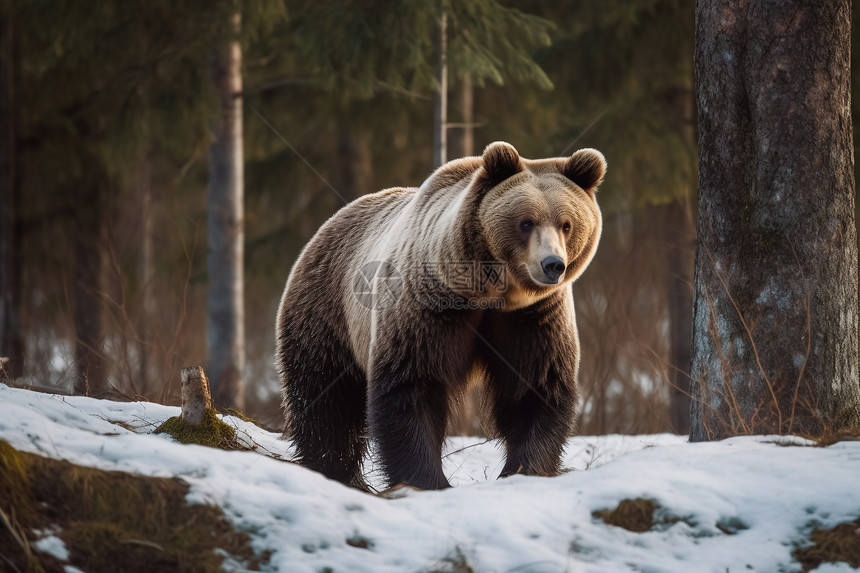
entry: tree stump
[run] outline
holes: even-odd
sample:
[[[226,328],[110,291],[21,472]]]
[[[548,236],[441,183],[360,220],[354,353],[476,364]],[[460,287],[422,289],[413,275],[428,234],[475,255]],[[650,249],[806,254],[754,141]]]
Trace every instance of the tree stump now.
[[[181,419],[189,424],[197,426],[203,423],[207,410],[212,409],[212,399],[208,380],[201,365],[182,368],[181,375]]]
[[[228,450],[249,449],[237,441],[235,431],[232,427],[221,420],[213,406],[209,383],[202,367],[198,366],[184,367],[181,372],[181,415],[169,418],[155,430],[156,434],[167,433],[179,442],[185,444],[195,444]]]

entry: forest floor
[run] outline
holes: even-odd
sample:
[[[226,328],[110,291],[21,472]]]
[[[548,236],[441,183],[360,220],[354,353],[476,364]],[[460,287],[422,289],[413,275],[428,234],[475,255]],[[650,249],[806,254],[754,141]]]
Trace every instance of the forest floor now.
[[[123,403],[39,393],[0,385],[0,438],[18,450],[87,467],[164,478],[178,478],[188,486],[186,501],[219,507],[236,531],[246,534],[257,557],[255,567],[286,572],[384,572],[388,571],[511,572],[623,571],[684,572],[798,571],[818,565],[829,529],[843,524],[835,545],[860,548],[860,442],[847,440],[824,448],[796,437],[741,437],[713,443],[692,444],[675,435],[571,437],[563,462],[569,471],[556,478],[514,477],[496,481],[504,459],[499,444],[474,438],[450,438],[445,445],[444,467],[454,488],[434,493],[400,489],[392,500],[355,491],[289,462],[291,445],[277,435],[230,415],[223,418],[251,451],[227,451],[177,443],[154,429],[180,409],[146,402]],[[75,554],[62,530],[56,528],[25,532],[34,550],[70,573],[87,567],[66,565]],[[844,563],[822,563],[815,571],[830,573],[857,570]],[[371,482],[381,488],[381,476],[370,460],[366,469]],[[241,570],[251,562],[227,558],[223,567]],[[145,539],[125,540],[143,547],[159,547]]]

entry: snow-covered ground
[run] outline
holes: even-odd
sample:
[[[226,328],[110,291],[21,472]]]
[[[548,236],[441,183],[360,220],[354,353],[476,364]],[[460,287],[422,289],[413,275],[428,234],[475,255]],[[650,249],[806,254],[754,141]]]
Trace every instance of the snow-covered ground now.
[[[813,447],[799,438],[742,437],[715,443],[689,444],[681,437],[666,435],[577,437],[570,440],[564,462],[571,471],[557,478],[514,477],[496,481],[504,459],[498,445],[471,438],[452,438],[446,445],[445,469],[455,488],[440,492],[402,491],[403,498],[385,499],[354,491],[281,459],[290,458],[289,442],[236,418],[224,418],[256,452],[230,452],[175,443],[168,437],[151,433],[158,424],[179,413],[179,409],[150,403],[120,403],[45,394],[0,386],[0,438],[21,450],[97,468],[158,476],[178,476],[190,484],[190,501],[218,504],[239,529],[250,533],[256,550],[272,550],[271,569],[282,571],[390,572],[450,570],[452,561],[463,560],[476,572],[646,571],[651,572],[801,571],[791,552],[816,527],[828,527],[860,517],[860,442],[844,442],[825,448]],[[658,506],[656,528],[641,534],[608,525],[591,514],[630,498],[651,498]],[[41,544],[61,554],[64,548],[60,539],[48,536]],[[852,571],[846,564],[820,566],[818,572]],[[372,479],[380,478],[369,463]]]

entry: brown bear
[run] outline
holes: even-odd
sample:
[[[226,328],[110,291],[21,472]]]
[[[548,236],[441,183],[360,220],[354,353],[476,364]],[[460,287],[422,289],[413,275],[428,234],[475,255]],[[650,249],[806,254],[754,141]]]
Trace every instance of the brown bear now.
[[[404,483],[424,490],[450,487],[442,470],[441,450],[451,409],[468,384],[482,382],[488,420],[507,448],[502,477],[517,473],[548,476],[559,473],[561,453],[575,417],[579,347],[571,285],[593,258],[601,232],[601,215],[594,196],[607,168],[601,152],[582,148],[568,158],[524,160],[510,144],[497,141],[486,148],[482,157],[459,158],[440,167],[418,188],[396,188],[361,197],[332,216],[304,248],[288,279],[277,318],[277,362],[283,386],[288,436],[292,437],[300,464],[344,483],[367,490],[360,468],[369,437],[374,440],[390,486]]]

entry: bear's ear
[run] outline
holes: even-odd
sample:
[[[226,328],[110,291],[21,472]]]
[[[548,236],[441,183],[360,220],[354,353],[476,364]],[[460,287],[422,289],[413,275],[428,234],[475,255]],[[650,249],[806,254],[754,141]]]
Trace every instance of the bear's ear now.
[[[586,191],[594,190],[602,181],[605,174],[607,165],[604,157],[602,153],[594,149],[587,148],[576,151],[567,161],[564,165],[561,173]]]
[[[485,149],[482,156],[483,162],[490,184],[494,186],[512,176],[522,171],[524,167],[517,150],[511,145],[505,142],[495,142],[488,145]]]

